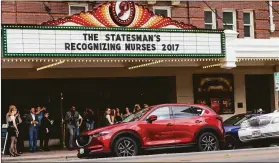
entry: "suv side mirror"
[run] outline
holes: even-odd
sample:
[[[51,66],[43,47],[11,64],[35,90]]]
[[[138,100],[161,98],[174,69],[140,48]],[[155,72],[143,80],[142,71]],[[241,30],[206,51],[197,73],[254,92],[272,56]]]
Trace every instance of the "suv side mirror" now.
[[[149,116],[150,117],[146,120],[150,123],[151,123],[156,120],[157,120],[157,116],[156,115],[153,115]]]

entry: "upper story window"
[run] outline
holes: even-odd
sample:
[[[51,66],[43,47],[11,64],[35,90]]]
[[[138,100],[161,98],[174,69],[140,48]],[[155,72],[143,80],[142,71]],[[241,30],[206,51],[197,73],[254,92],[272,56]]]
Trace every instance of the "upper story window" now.
[[[84,12],[88,11],[88,4],[69,4],[69,15],[71,15],[79,13],[83,11],[86,11]]]
[[[153,13],[157,15],[162,15],[166,17],[171,17],[171,11],[170,7],[160,6],[154,6],[153,9]]]
[[[237,28],[236,21],[236,11],[234,10],[223,10],[223,25],[224,29],[228,29],[236,31],[237,30],[236,26]]]
[[[204,19],[205,29],[216,29],[216,14],[210,9],[205,9],[204,12]]]
[[[254,26],[253,11],[243,11],[243,17],[244,33],[244,37],[247,38],[254,38]]]

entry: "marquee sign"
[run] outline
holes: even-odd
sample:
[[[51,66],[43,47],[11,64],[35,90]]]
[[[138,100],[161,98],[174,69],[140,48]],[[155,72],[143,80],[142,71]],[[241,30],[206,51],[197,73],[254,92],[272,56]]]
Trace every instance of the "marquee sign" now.
[[[3,53],[4,57],[158,57],[162,58],[167,57],[193,57],[197,58],[202,57],[206,58],[213,57],[224,57],[225,53],[224,42],[225,37],[223,31],[215,30],[200,30],[191,25],[176,22],[162,16],[155,15],[142,7],[137,5],[133,2],[112,2],[106,3],[93,11],[78,14],[68,18],[45,22],[42,26],[3,25],[2,28],[3,35],[2,39],[3,45]]]

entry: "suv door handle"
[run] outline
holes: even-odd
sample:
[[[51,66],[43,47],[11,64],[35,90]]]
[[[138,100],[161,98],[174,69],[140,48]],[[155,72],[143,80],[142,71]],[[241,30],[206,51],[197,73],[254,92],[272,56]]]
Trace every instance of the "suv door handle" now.
[[[172,123],[168,123],[167,126],[173,126],[173,124]]]
[[[195,123],[201,123],[203,121],[197,120],[196,119]]]

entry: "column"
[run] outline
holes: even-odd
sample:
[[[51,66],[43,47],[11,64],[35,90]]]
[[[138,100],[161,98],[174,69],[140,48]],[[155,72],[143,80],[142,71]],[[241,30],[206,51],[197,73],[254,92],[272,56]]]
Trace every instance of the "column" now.
[[[277,109],[278,111],[279,107],[279,94],[277,90],[276,92],[274,87],[274,95],[275,101],[274,99],[275,103],[275,109]],[[279,72],[279,65],[278,63],[275,67],[275,72]]]
[[[177,99],[177,103],[194,103],[193,88],[193,83],[192,74],[190,73],[186,73],[184,74],[178,74],[176,77],[176,89]]]
[[[226,51],[226,55],[224,59],[222,61],[221,59],[222,66],[221,64],[221,68],[229,69],[237,67],[236,66],[236,58],[234,46],[235,40],[237,40],[237,35],[239,34],[235,31],[231,30],[226,30],[224,31],[225,35],[226,39],[225,38]]]

